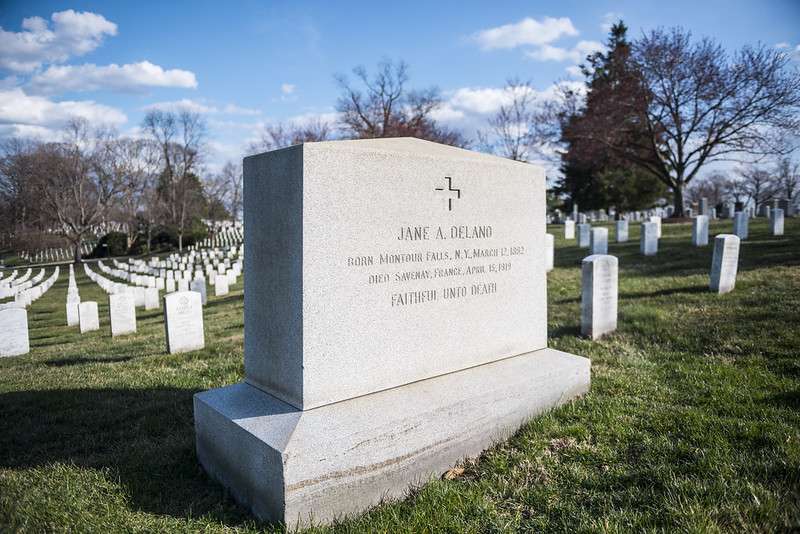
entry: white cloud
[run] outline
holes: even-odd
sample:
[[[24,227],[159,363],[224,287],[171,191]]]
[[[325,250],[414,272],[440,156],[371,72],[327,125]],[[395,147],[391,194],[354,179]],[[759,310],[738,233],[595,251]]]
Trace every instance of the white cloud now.
[[[598,51],[602,51],[606,49],[602,43],[595,41],[589,41],[581,40],[571,50],[545,45],[537,50],[527,52],[526,56],[539,61],[546,61],[550,60],[557,61],[562,61],[569,60],[575,63],[579,63],[585,60],[586,56]]]
[[[0,29],[0,70],[15,73],[26,73],[31,72],[46,62],[64,61],[74,56],[80,56],[100,46],[106,35],[117,35],[117,25],[106,20],[102,15],[86,12],[76,12],[72,10],[53,13],[51,17],[53,28],[49,28],[49,22],[39,17],[25,18],[22,23],[23,32],[11,32]]]
[[[616,23],[624,18],[622,14],[617,12],[608,12],[604,17],[604,22],[600,26],[604,33],[608,34],[611,30],[612,25]]]
[[[291,84],[281,84],[281,89],[283,93],[288,95],[293,93],[295,89],[295,85]]]
[[[185,109],[191,112],[208,115],[239,115],[256,116],[261,114],[261,110],[250,109],[237,106],[231,104],[227,104],[222,107],[209,103],[202,99],[198,101],[189,99],[182,99],[178,101],[156,103],[140,108],[146,111],[155,109],[175,112],[180,109]]]
[[[546,17],[540,22],[531,18],[526,18],[517,23],[479,31],[473,35],[473,39],[480,45],[481,49],[486,50],[497,48],[511,49],[521,45],[542,45],[558,39],[564,35],[574,36],[579,34],[568,17],[557,18]]]
[[[196,88],[198,84],[193,72],[177,69],[165,70],[147,61],[132,64],[100,66],[89,64],[78,66],[51,66],[44,71],[34,75],[26,86],[27,90],[33,94],[48,95],[60,94],[64,91],[88,91],[102,89],[111,89],[116,91],[137,93],[146,92],[146,87],[165,87]]]
[[[122,125],[127,119],[124,113],[115,108],[90,101],[65,101],[56,103],[42,97],[26,95],[21,88],[0,91],[0,124],[14,125],[18,130],[32,127],[60,128],[71,116],[85,117],[92,124],[102,124],[112,126]]]

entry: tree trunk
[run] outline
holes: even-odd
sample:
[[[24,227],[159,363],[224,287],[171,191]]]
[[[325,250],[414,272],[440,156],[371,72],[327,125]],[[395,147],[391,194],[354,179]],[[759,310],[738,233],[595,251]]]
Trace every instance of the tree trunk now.
[[[674,199],[674,212],[672,217],[677,218],[681,218],[685,217],[685,190],[686,184],[683,182],[679,182],[673,187]]]
[[[74,242],[75,243],[74,254],[74,263],[76,264],[80,264],[82,255],[81,252],[81,247],[82,241],[83,240],[79,239]]]

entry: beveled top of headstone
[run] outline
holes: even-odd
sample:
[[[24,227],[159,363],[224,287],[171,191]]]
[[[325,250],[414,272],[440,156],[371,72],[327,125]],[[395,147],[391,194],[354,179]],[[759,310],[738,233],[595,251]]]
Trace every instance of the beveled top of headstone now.
[[[309,143],[245,158],[245,301],[245,381],[299,408],[306,409],[359,396],[546,347],[545,225],[544,170],[535,166],[417,139],[386,139]]]

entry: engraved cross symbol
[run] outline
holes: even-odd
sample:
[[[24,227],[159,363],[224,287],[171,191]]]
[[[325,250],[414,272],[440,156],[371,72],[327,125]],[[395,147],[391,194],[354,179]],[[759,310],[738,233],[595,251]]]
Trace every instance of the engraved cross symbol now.
[[[460,198],[460,194],[461,190],[452,188],[452,177],[445,177],[448,183],[447,188],[441,187],[434,188],[436,191],[440,191],[442,192],[440,196],[447,199],[448,210],[452,212],[452,202],[453,198]]]

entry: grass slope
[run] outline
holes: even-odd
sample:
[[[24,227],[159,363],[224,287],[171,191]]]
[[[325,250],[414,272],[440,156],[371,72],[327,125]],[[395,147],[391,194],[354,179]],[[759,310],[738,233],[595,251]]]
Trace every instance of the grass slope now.
[[[464,463],[464,472],[452,479],[438,479],[411,491],[408,497],[311,532],[759,532],[800,531],[800,219],[787,219],[786,236],[770,236],[765,219],[751,220],[750,237],[742,243],[736,291],[722,296],[708,293],[712,246],[691,247],[691,225],[664,225],[657,256],[639,255],[639,227],[632,224],[629,243],[614,244],[611,224],[609,253],[620,257],[618,332],[593,342],[580,337],[581,259],[587,254],[553,225],[547,230],[556,235],[556,269],[548,274],[549,346],[592,358],[592,392],[529,423],[509,440]],[[82,335],[65,325],[66,269],[59,280],[29,311],[31,353],[0,359],[0,532],[278,532],[282,528],[257,522],[201,471],[194,449],[192,394],[243,380],[243,292],[240,280],[228,297],[211,298],[205,311],[206,349],[178,355],[166,355],[161,311],[138,312],[138,333],[110,339],[106,294],[76,268],[81,298],[100,302],[101,330]],[[731,232],[731,221],[711,221],[710,235]]]

